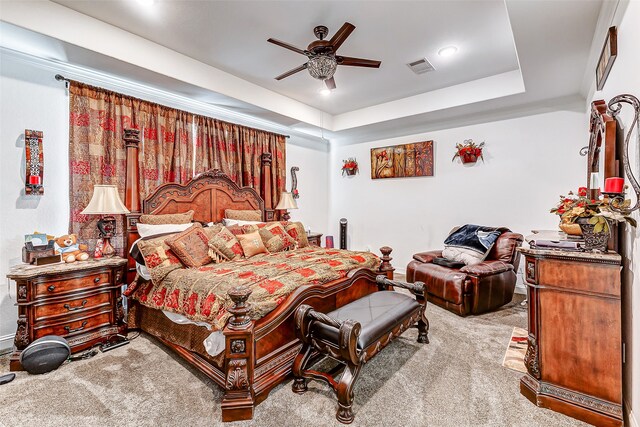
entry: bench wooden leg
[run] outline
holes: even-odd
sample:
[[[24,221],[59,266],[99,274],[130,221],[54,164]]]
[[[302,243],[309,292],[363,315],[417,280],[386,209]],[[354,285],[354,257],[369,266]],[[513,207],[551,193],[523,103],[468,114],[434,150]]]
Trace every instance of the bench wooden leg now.
[[[418,335],[417,342],[421,343],[425,343],[428,344],[429,342],[428,334],[429,328],[429,322],[427,318],[423,315],[419,321],[418,320],[417,326],[419,334]]]
[[[339,407],[336,416],[337,420],[345,424],[350,424],[354,419],[352,408],[353,398],[353,387],[361,369],[361,365],[353,365],[352,363],[348,363],[341,377],[336,391],[338,399]]]

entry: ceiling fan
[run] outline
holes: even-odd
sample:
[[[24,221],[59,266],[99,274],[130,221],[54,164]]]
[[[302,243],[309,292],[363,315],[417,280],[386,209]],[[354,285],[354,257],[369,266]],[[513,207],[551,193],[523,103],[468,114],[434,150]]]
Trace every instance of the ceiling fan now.
[[[376,68],[380,67],[381,61],[372,60],[336,55],[336,52],[353,31],[356,27],[350,23],[346,22],[341,28],[336,32],[330,40],[324,40],[328,33],[328,28],[325,26],[316,26],[314,29],[315,36],[319,39],[309,44],[306,50],[300,49],[287,43],[271,38],[268,39],[269,42],[304,55],[308,57],[308,61],[300,66],[284,73],[274,79],[281,80],[305,69],[307,69],[310,75],[315,78],[324,81],[328,89],[335,89],[336,85],[333,77],[338,65]]]

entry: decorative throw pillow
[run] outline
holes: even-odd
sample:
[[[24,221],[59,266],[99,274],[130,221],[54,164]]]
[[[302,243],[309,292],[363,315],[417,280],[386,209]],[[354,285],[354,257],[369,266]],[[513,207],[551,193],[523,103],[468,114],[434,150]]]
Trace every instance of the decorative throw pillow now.
[[[167,236],[162,236],[145,240],[139,240],[138,247],[144,258],[145,264],[154,283],[158,284],[164,279],[167,274],[177,269],[183,268],[183,265],[178,258],[165,242]]]
[[[165,242],[181,261],[184,264],[188,267],[196,268],[211,263],[212,259],[209,255],[209,238],[200,224],[196,223],[186,230],[165,239]]]
[[[261,253],[268,253],[268,250],[266,248],[258,231],[256,231],[248,234],[244,234],[236,236],[242,247],[244,253],[247,258],[254,256]]]
[[[271,222],[266,224],[262,227],[258,228],[258,231],[267,250],[272,253],[295,249],[297,243],[286,231],[280,222]]]
[[[141,215],[138,221],[139,223],[156,225],[161,224],[180,224],[191,223],[193,219],[194,211],[190,210],[183,213],[168,214],[156,215]]]
[[[243,249],[235,235],[230,232],[226,227],[222,227],[220,231],[209,240],[209,255],[212,259],[216,259],[216,256],[222,257],[226,260],[232,260],[244,256]]]
[[[137,231],[141,238],[142,238],[169,233],[181,232],[189,228],[193,224],[189,223],[177,224],[151,224],[137,223]]]
[[[306,230],[301,222],[295,222],[291,223],[286,223],[285,228],[287,232],[297,243],[299,248],[303,248],[309,246]]]
[[[484,260],[501,233],[497,228],[468,224],[452,231],[444,241],[445,247],[442,254],[443,257],[453,261],[463,262],[467,265],[471,265],[476,264]]]
[[[225,218],[234,220],[251,221],[262,221],[262,214],[260,210],[243,210],[225,209]]]

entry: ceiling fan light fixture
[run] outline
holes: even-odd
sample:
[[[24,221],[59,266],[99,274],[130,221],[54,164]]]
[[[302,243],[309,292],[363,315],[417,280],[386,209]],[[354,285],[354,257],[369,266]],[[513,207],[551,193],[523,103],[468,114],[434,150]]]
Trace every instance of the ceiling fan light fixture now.
[[[326,55],[318,55],[309,59],[307,65],[307,69],[310,75],[316,79],[322,80],[326,80],[332,78],[337,68],[337,61],[334,56]]]
[[[321,95],[326,96],[327,96],[331,95],[332,91],[331,90],[327,88],[323,88],[318,91]]]

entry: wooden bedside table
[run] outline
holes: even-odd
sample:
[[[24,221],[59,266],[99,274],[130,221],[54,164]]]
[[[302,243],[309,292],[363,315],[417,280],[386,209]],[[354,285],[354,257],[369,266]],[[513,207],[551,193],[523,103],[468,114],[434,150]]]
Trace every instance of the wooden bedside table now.
[[[308,232],[307,235],[308,240],[310,245],[319,246],[321,246],[321,238],[323,234],[322,233]]]
[[[22,350],[34,340],[47,335],[57,335],[66,338],[73,353],[89,348],[98,343],[106,342],[110,336],[126,332],[122,302],[121,287],[125,272],[126,259],[116,257],[107,259],[80,261],[68,264],[57,264],[42,266],[35,266],[24,264],[12,267],[6,277],[16,282],[17,292],[18,319],[13,351],[10,357],[10,371],[22,370],[19,360]]]

